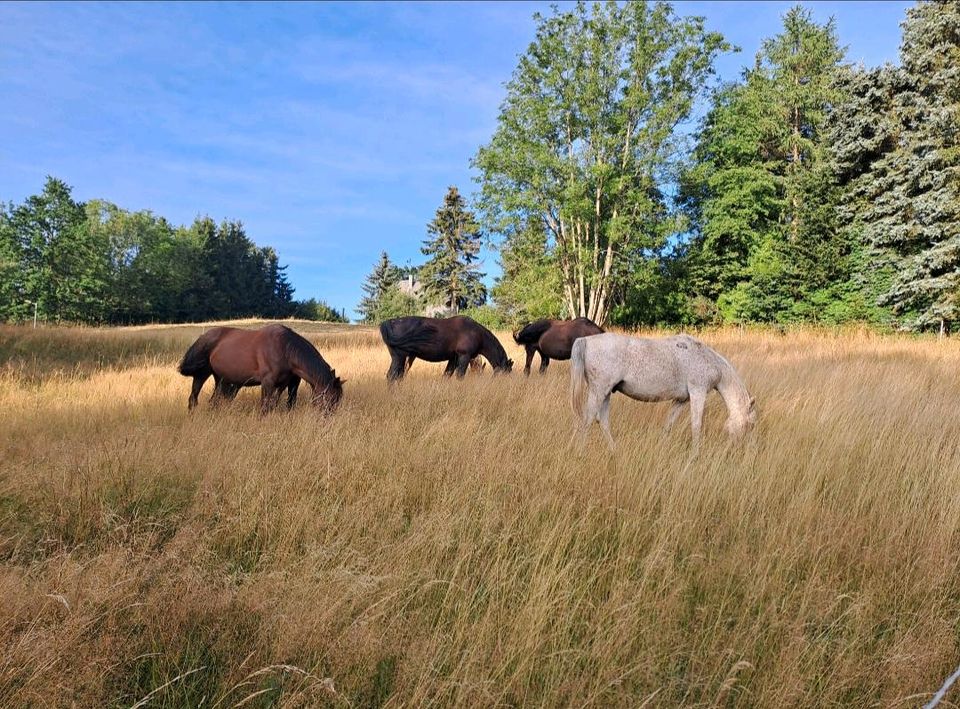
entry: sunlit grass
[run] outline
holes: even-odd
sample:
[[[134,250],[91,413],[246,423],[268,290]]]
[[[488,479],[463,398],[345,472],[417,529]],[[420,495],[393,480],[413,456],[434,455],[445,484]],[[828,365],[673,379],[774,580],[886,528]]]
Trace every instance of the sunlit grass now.
[[[303,399],[294,412],[258,417],[256,390],[245,390],[229,408],[209,408],[209,384],[195,413],[187,415],[188,380],[175,373],[176,362],[203,326],[58,330],[0,329],[0,411],[0,705],[165,706],[361,705],[570,705],[915,706],[930,696],[960,660],[960,417],[960,344],[858,333],[709,331],[701,336],[736,365],[759,404],[761,426],[744,447],[730,447],[722,435],[723,405],[711,398],[701,455],[691,460],[688,427],[659,434],[668,407],[615,398],[611,418],[619,452],[612,458],[595,430],[582,457],[566,448],[572,425],[565,363],[553,363],[545,376],[470,374],[462,381],[441,379],[442,366],[418,362],[399,387],[385,383],[389,358],[374,329],[296,324],[347,381],[342,408],[323,419]],[[503,332],[499,336],[519,366],[523,354]]]

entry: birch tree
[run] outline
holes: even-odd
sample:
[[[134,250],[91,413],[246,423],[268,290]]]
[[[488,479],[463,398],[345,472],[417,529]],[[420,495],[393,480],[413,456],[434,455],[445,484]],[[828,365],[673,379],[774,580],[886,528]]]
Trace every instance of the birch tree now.
[[[473,165],[480,170],[481,193],[478,203],[489,228],[503,235],[507,243],[532,216],[541,219],[560,274],[566,308],[571,316],[586,316],[601,324],[609,315],[613,285],[638,258],[652,258],[670,235],[663,216],[665,173],[676,155],[676,127],[688,118],[696,100],[706,88],[716,54],[730,48],[719,33],[705,31],[703,17],[676,17],[668,4],[606,2],[589,6],[579,2],[571,11],[554,10],[551,16],[536,15],[537,34],[512,75],[493,139],[478,152]]]

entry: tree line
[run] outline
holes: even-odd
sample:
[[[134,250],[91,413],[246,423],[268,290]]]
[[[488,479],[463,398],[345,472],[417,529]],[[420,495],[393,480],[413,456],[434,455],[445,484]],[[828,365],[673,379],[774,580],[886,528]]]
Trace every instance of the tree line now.
[[[602,3],[536,16],[536,35],[510,79],[494,136],[474,157],[481,187],[476,202],[484,229],[499,238],[502,274],[493,290],[497,310],[506,321],[577,315],[622,325],[751,322],[784,323],[861,321],[908,329],[949,328],[960,306],[960,17],[960,1],[917,3],[904,19],[900,66],[864,67],[848,63],[833,20],[820,24],[799,5],[785,14],[781,33],[764,41],[754,61],[738,80],[708,90],[716,56],[734,48],[699,17],[679,17],[667,3]],[[693,133],[684,128],[702,98],[709,108]]]
[[[32,318],[35,311],[43,321],[100,324],[125,324],[198,321],[244,317],[288,317],[340,321],[345,318],[324,303],[313,299],[298,301],[273,248],[256,246],[238,221],[215,222],[208,217],[198,217],[191,225],[177,227],[148,211],[129,212],[107,201],[95,200],[83,203],[73,199],[70,187],[60,180],[49,176],[40,194],[30,196],[22,203],[0,205],[0,321],[22,321]]]

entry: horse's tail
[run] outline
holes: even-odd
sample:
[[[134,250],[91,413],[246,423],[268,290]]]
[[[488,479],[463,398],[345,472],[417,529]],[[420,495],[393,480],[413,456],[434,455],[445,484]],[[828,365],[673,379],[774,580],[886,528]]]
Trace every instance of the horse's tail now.
[[[209,354],[218,341],[220,334],[219,328],[215,328],[203,334],[192,344],[183,357],[178,367],[178,371],[183,375],[190,377],[200,374],[209,369]]]
[[[570,374],[571,380],[571,403],[574,414],[579,418],[583,418],[583,412],[589,388],[589,382],[587,376],[585,364],[586,348],[586,338],[578,338],[572,345]]]
[[[513,335],[515,342],[520,345],[535,344],[543,334],[553,325],[549,319],[542,319],[533,322],[527,325]]]

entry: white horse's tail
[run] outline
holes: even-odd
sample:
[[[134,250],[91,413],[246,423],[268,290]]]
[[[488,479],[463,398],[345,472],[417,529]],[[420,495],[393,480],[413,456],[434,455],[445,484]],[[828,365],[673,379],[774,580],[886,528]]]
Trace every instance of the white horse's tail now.
[[[580,338],[574,341],[571,352],[571,366],[570,370],[571,384],[571,403],[574,414],[582,420],[586,398],[588,394],[589,386],[585,366],[586,344],[586,338]]]

